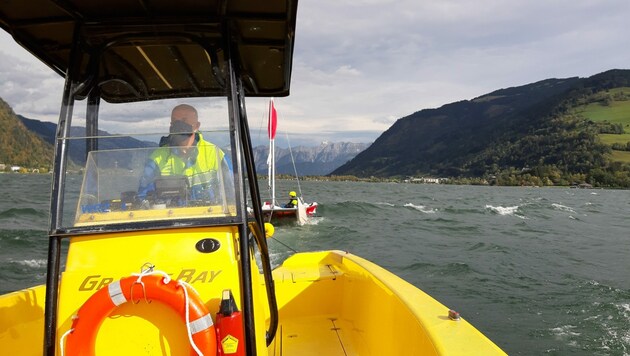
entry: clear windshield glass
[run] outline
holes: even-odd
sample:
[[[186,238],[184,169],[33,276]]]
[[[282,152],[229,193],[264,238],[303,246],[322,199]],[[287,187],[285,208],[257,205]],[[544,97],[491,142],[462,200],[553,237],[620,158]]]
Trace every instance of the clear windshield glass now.
[[[118,223],[175,219],[227,217],[236,215],[233,176],[229,158],[220,147],[201,139],[200,143],[193,148],[167,146],[156,148],[124,149],[116,150],[94,151],[88,154],[83,181],[75,216],[74,226],[85,226]]]
[[[69,164],[66,173],[63,204],[64,208],[63,227],[88,228],[94,225],[103,230],[103,225],[114,225],[153,221],[174,221],[184,219],[215,219],[219,222],[236,215],[235,191],[230,136],[224,97],[221,102],[215,98],[211,104],[200,102],[194,104],[199,112],[199,129],[179,131],[185,129],[171,123],[170,110],[180,103],[176,101],[164,101],[136,104],[140,109],[138,116],[123,121],[129,112],[122,113],[118,105],[103,104],[99,117],[98,137],[94,138],[86,133],[84,120],[73,118],[73,128],[68,139]],[[96,149],[86,153],[90,140],[97,141]],[[160,118],[148,119],[149,112],[155,114],[159,108]],[[205,220],[204,224],[212,224],[212,220]]]

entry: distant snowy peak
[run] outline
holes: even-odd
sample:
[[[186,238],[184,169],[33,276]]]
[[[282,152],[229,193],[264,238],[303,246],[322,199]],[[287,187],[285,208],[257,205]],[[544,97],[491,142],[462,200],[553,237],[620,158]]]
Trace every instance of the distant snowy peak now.
[[[363,143],[341,142],[332,142],[324,141],[318,146],[313,147],[299,146],[290,149],[277,147],[275,148],[276,158],[276,174],[295,174],[291,156],[292,155],[297,169],[298,175],[326,175],[353,158],[359,153],[366,149],[371,144]],[[254,154],[256,163],[256,167],[259,174],[265,175],[267,171],[268,146],[258,146],[254,148]]]

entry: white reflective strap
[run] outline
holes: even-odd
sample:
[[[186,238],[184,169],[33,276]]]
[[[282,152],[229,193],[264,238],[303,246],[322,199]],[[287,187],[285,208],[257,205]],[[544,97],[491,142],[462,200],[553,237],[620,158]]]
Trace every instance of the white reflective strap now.
[[[203,331],[213,326],[213,321],[210,315],[211,314],[207,314],[202,317],[196,320],[189,323],[191,334],[195,334],[199,332]]]
[[[108,290],[110,298],[115,305],[118,306],[122,304],[127,302],[127,300],[124,295],[121,288],[120,281],[120,280],[113,282],[108,285]]]

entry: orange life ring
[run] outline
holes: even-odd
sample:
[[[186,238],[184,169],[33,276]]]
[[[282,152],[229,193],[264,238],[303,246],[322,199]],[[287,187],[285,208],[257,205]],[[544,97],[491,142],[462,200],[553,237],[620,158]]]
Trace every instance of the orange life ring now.
[[[94,347],[97,334],[100,327],[105,318],[120,305],[131,300],[133,292],[133,300],[144,299],[160,302],[168,306],[180,315],[186,324],[186,296],[182,286],[176,281],[171,280],[166,284],[164,275],[148,274],[141,277],[142,283],[138,283],[138,276],[131,276],[112,283],[93,294],[80,308],[73,322],[72,331],[67,335],[65,350],[67,355],[94,355]],[[216,333],[211,316],[207,307],[195,292],[188,290],[188,296],[190,328],[193,340],[198,349],[205,355],[216,355],[217,349]],[[191,345],[191,354],[197,354]]]

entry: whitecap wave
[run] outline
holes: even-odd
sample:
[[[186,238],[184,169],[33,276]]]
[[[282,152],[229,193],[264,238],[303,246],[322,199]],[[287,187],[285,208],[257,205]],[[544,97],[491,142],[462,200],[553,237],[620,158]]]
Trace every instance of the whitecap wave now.
[[[551,332],[556,336],[560,338],[575,336],[579,336],[582,334],[581,333],[574,331],[577,327],[572,325],[565,325],[563,326],[562,326],[551,329]]]
[[[551,203],[552,207],[557,210],[571,212],[571,213],[575,213],[575,211],[573,208],[556,203]]]
[[[302,225],[317,225],[325,219],[324,217],[315,217],[311,216],[313,217],[308,218],[304,224]]]
[[[437,210],[435,209],[427,208],[426,206],[422,205],[415,205],[411,203],[407,203],[403,205],[406,207],[410,207],[423,213],[429,214],[433,214],[437,212]]]
[[[514,206],[508,207],[498,206],[486,205],[485,208],[490,210],[500,215],[514,215],[518,212],[519,206]]]
[[[27,267],[34,268],[38,268],[46,266],[47,262],[47,260],[43,259],[37,259],[39,260],[32,259],[31,260],[27,260],[15,261],[16,263]]]

